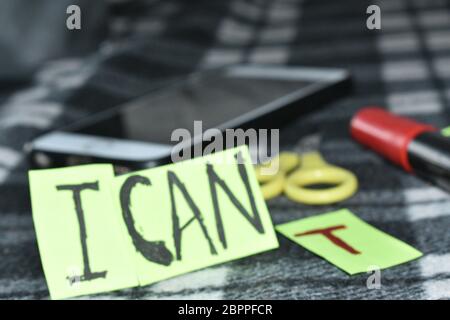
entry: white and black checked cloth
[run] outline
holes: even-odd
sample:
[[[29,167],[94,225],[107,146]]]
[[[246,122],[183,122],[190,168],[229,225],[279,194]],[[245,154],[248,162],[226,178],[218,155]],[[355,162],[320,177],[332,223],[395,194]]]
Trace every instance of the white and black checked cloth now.
[[[48,297],[31,217],[27,177],[28,164],[21,149],[25,143],[45,131],[97,111],[114,106],[144,93],[161,80],[203,68],[239,62],[340,67],[349,69],[354,77],[355,93],[351,97],[338,101],[322,111],[301,119],[283,130],[282,138],[283,148],[292,148],[303,135],[314,130],[322,134],[321,151],[329,161],[350,169],[359,176],[360,189],[357,195],[338,206],[348,208],[367,222],[421,250],[425,257],[381,272],[382,289],[370,290],[365,286],[368,275],[349,276],[322,259],[280,236],[280,249],[184,275],[153,285],[91,296],[90,298],[113,298],[270,299],[450,299],[450,196],[391,165],[351,140],[348,134],[348,120],[358,108],[373,104],[385,106],[392,111],[440,126],[450,124],[450,0],[383,0],[311,1],[271,0],[187,1],[183,0],[145,1],[105,1],[99,20],[106,28],[95,33],[102,40],[89,54],[55,59],[38,65],[29,84],[18,79],[0,81],[0,299],[39,299]],[[339,207],[314,207],[293,203],[282,197],[267,202],[275,224],[334,210]],[[382,31],[368,30],[366,26],[366,8],[372,4],[380,5],[382,13]],[[88,24],[72,39],[78,44],[92,37],[93,24]],[[36,56],[24,45],[16,55],[23,57]],[[0,52],[2,71],[13,67]],[[82,10],[89,12],[89,1],[68,1],[80,4]],[[61,47],[70,46],[70,41],[60,34]],[[40,48],[32,39],[25,39],[32,46]]]

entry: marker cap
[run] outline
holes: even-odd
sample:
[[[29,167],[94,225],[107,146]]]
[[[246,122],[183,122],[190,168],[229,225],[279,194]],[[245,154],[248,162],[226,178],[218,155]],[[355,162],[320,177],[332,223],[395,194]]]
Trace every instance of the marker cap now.
[[[417,122],[407,118],[395,115],[379,107],[365,107],[357,112],[351,120],[350,130],[353,138],[362,144],[372,149],[402,167],[409,172],[413,171],[408,159],[408,146],[411,140],[421,133],[425,132],[436,131],[435,127]]]

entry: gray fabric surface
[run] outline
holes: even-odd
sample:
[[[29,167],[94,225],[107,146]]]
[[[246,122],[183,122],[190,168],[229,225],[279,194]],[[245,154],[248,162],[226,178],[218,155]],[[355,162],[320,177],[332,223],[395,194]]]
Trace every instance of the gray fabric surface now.
[[[43,63],[60,57],[77,56],[91,52],[96,49],[101,40],[106,36],[107,24],[107,2],[103,1],[75,0],[41,0],[37,2],[32,2],[25,0],[5,0],[0,3],[0,79],[5,76],[14,77],[23,76],[39,67]],[[82,19],[84,29],[74,32],[65,27],[68,15],[66,11],[69,5],[76,5],[90,9],[82,11]]]
[[[91,296],[89,298],[104,298],[281,299],[450,299],[450,196],[391,165],[352,141],[348,134],[348,120],[358,108],[372,104],[386,106],[392,111],[440,126],[450,124],[450,2],[443,0],[392,0],[304,1],[282,0],[184,1],[167,0],[163,1],[114,1],[108,4],[107,36],[92,53],[84,57],[61,58],[42,65],[33,76],[31,85],[16,89],[3,89],[0,95],[0,298],[11,299],[48,298],[48,292],[41,266],[31,216],[26,173],[29,168],[21,147],[40,133],[93,112],[111,107],[145,92],[157,81],[206,67],[240,62],[342,67],[349,69],[354,77],[355,93],[351,97],[335,102],[322,112],[315,113],[283,129],[281,142],[286,150],[292,148],[303,135],[317,130],[322,136],[321,151],[328,160],[355,172],[359,177],[360,189],[357,195],[338,206],[314,207],[293,203],[282,197],[267,202],[274,222],[279,223],[346,207],[369,223],[414,246],[424,253],[424,257],[416,261],[382,271],[382,289],[370,290],[366,287],[367,275],[349,276],[327,262],[280,236],[280,249],[206,269],[149,286]],[[380,5],[382,12],[382,31],[366,30],[366,7],[371,4]]]

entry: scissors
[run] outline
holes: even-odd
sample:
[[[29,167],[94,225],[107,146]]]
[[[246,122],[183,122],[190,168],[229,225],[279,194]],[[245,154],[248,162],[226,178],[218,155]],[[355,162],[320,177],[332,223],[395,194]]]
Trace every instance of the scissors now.
[[[358,181],[355,175],[351,172],[343,168],[329,164],[323,158],[319,152],[315,151],[299,152],[283,152],[267,163],[257,166],[255,170],[258,181],[261,184],[261,188],[264,199],[268,200],[278,196],[284,193],[290,199],[296,202],[313,205],[321,205],[330,204],[345,200],[350,197],[357,191],[358,185]],[[311,146],[311,142],[318,144],[317,136],[310,135],[301,141],[300,145],[307,145]],[[333,185],[332,187],[321,189],[314,189],[307,186],[319,185],[320,184]],[[279,169],[274,173],[270,173],[267,169],[274,165],[274,160]]]

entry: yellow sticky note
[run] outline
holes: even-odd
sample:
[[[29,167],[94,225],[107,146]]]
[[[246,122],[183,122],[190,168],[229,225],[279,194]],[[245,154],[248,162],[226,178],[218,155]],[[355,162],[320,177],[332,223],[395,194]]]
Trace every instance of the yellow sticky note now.
[[[278,243],[271,220],[257,181],[246,146],[211,155],[157,168],[140,171],[117,177],[114,182],[112,194],[117,206],[121,210],[115,211],[124,226],[125,243],[129,251],[134,253],[134,260],[140,284],[145,285],[198,269],[276,248]]]
[[[368,271],[374,269],[384,269],[416,259],[423,254],[409,245],[373,227],[357,217],[347,209],[337,211],[298,220],[276,226],[276,230],[291,240],[329,261],[351,275]]]
[[[138,283],[132,261],[132,253],[124,244],[121,236],[122,232],[120,222],[117,218],[117,210],[112,203],[110,188],[114,176],[112,165],[99,164],[46,170],[34,170],[29,172],[33,217],[42,263],[51,297],[56,299],[101,292],[136,286]]]

